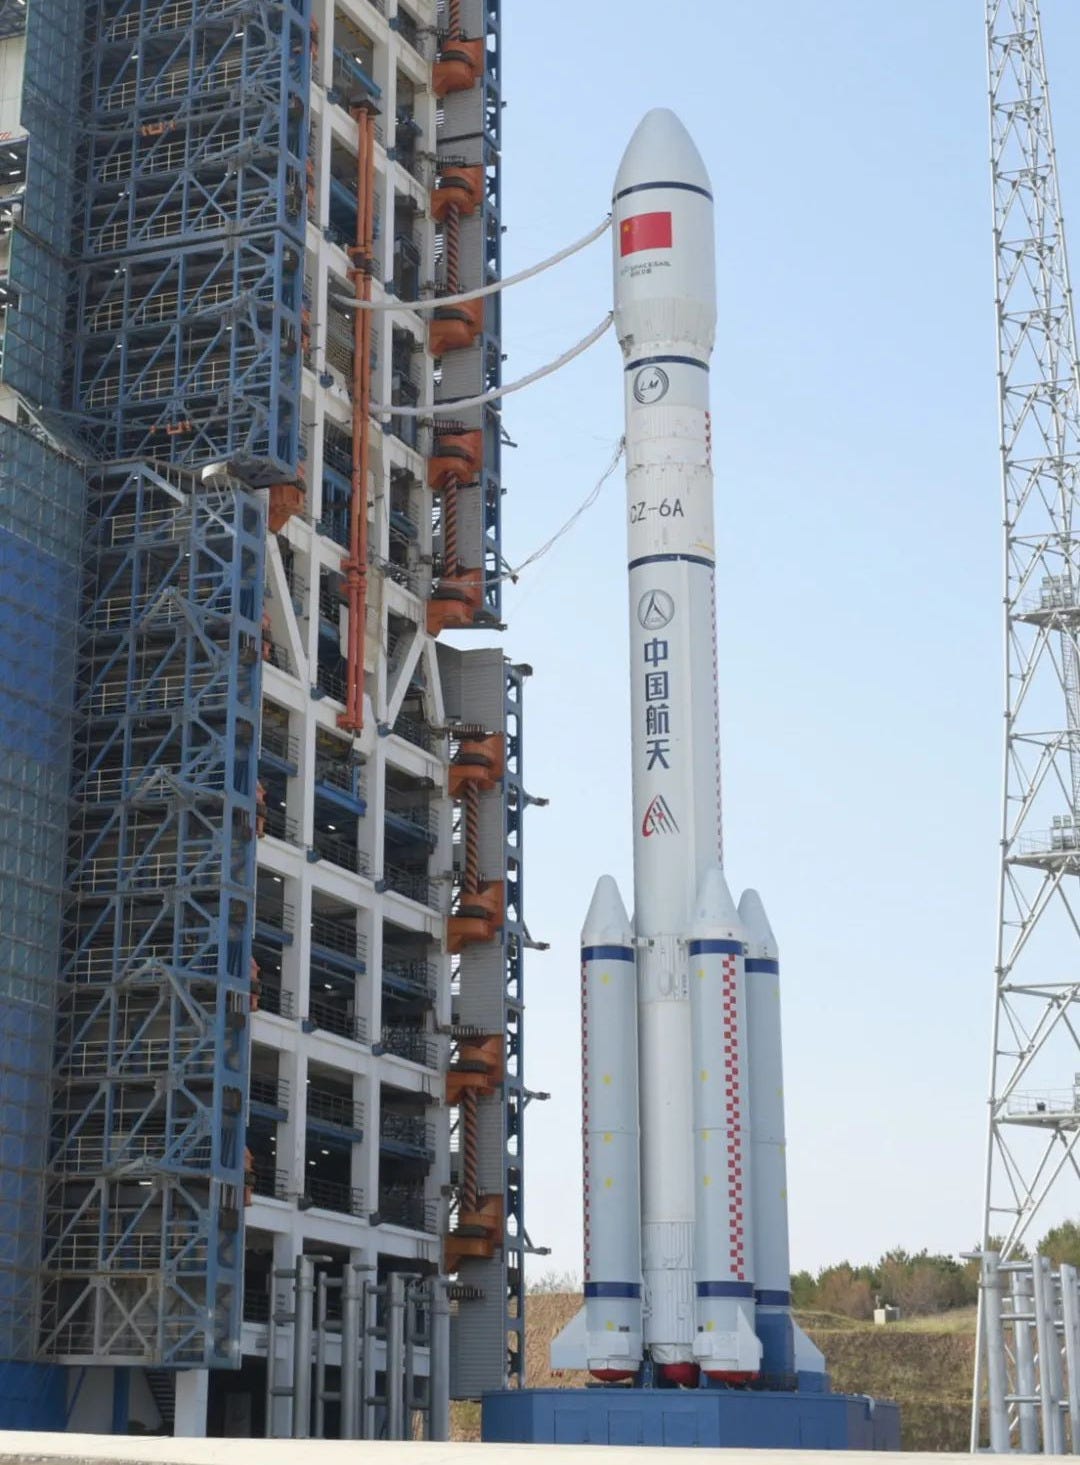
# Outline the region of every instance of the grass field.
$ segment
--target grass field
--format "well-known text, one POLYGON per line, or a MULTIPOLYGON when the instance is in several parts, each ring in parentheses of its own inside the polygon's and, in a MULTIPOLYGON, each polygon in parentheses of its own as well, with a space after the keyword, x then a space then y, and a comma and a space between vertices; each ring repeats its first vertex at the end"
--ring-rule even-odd
MULTIPOLYGON (((912 1318, 883 1328, 832 1314, 807 1312, 798 1314, 800 1323, 827 1358, 835 1390, 897 1400, 901 1407, 902 1447, 907 1450, 967 1452, 971 1385, 974 1355, 975 1310, 971 1308, 925 1318, 912 1318)), ((552 1374, 548 1364, 548 1347, 553 1336, 568 1322, 582 1303, 575 1294, 531 1294, 527 1300, 526 1376, 529 1387, 580 1387, 587 1377, 572 1373, 552 1374)), ((454 1438, 479 1439, 479 1408, 474 1405, 455 1405, 454 1410, 454 1438)))

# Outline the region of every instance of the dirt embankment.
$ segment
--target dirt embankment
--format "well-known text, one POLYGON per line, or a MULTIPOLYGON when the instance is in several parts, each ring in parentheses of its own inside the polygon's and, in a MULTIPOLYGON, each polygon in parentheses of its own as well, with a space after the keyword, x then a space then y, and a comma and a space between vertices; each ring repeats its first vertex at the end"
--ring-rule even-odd
MULTIPOLYGON (((974 1311, 915 1320, 880 1328, 825 1314, 800 1314, 801 1325, 826 1355, 835 1390, 898 1400, 901 1406, 903 1448, 907 1450, 967 1452, 974 1346, 974 1311)), ((581 1307, 581 1298, 572 1294, 531 1294, 527 1301, 526 1380, 530 1387, 580 1387, 586 1382, 585 1374, 552 1374, 547 1360, 550 1341, 581 1307)), ((479 1412, 476 1406, 455 1406, 455 1439, 479 1438, 479 1412)))

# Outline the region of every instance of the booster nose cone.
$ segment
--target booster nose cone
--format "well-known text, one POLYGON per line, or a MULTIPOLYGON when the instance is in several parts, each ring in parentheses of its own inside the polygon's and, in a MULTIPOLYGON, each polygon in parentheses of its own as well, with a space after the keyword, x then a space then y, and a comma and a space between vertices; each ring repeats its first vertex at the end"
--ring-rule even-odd
POLYGON ((772 960, 778 960, 778 944, 768 919, 760 896, 755 889, 747 889, 739 899, 738 914, 745 929, 747 942, 752 949, 751 954, 756 957, 772 960))
POLYGON ((723 873, 719 867, 714 866, 706 870, 700 885, 692 922, 691 934, 696 937, 721 938, 745 940, 746 933, 723 873))
POLYGON ((646 114, 634 132, 623 156, 614 185, 614 195, 616 199, 626 190, 647 187, 688 185, 711 194, 711 183, 703 161, 691 137, 676 114, 668 108, 655 108, 646 114))
POLYGON ((615 880, 610 875, 603 875, 598 881, 582 928, 581 941, 583 946, 631 945, 633 940, 631 924, 615 880))

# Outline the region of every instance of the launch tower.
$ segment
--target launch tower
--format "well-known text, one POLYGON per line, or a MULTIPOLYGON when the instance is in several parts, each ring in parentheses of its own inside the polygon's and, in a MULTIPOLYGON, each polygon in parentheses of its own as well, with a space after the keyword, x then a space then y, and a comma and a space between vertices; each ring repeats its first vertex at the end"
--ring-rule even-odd
POLYGON ((418 314, 408 302, 470 291, 500 278, 501 0, 1 0, 0 30, 0 886, 0 1427, 369 1436, 412 1427, 397 1408, 407 1359, 414 1399, 444 1429, 446 1390, 470 1398, 521 1373, 523 1217, 523 688, 528 669, 439 639, 447 629, 496 629, 500 619, 501 425, 497 403, 438 420, 372 415, 371 406, 474 396, 500 384, 500 297, 418 314), (428 1283, 451 1278, 453 1378, 429 1380, 428 1283), (346 1408, 338 1371, 365 1349, 365 1398, 346 1408))

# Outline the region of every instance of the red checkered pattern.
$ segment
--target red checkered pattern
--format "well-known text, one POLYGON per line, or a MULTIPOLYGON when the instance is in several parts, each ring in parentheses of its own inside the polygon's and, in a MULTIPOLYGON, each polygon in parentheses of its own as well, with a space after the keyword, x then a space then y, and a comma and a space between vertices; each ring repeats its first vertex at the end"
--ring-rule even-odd
POLYGON ((581 965, 581 1020, 582 1076, 583 1174, 583 1198, 584 1278, 588 1280, 590 1273, 590 1241, 589 1202, 590 1182, 588 1133, 589 1125, 588 1058, 588 1012, 587 989, 587 967, 584 961, 581 965))
POLYGON ((729 1215, 729 1257, 734 1280, 746 1281, 746 1248, 743 1173, 744 1165, 741 1102, 740 1049, 740 1021, 737 976, 737 959, 732 953, 723 957, 722 969, 723 1017, 723 1038, 729 1215))
POLYGON ((718 864, 723 867, 722 803, 718 676, 717 634, 716 617, 716 598, 713 590, 709 598, 712 633, 712 650, 714 693, 713 711, 714 715, 715 781, 716 809, 716 844, 718 864))

